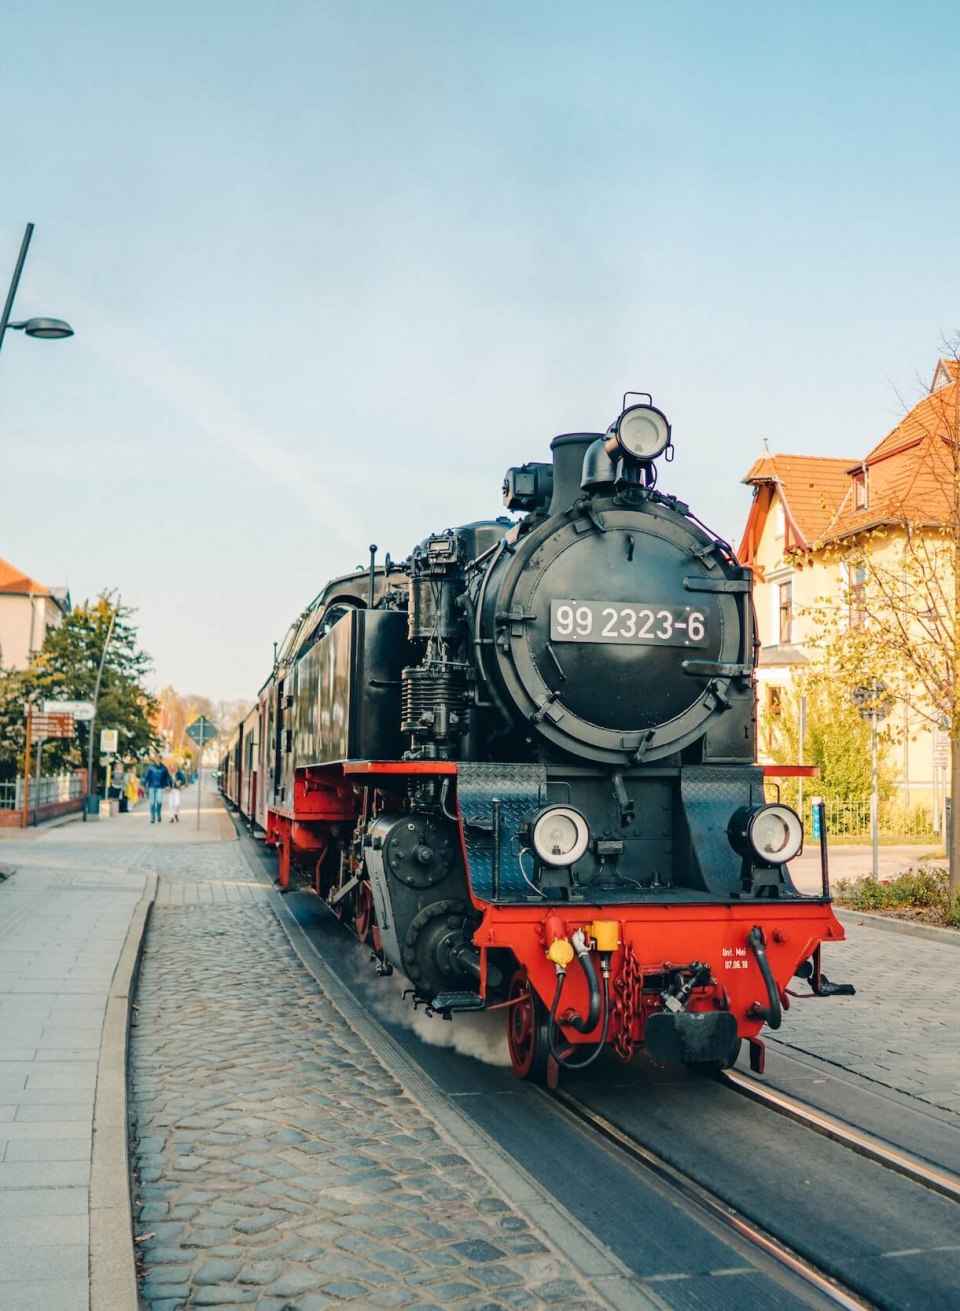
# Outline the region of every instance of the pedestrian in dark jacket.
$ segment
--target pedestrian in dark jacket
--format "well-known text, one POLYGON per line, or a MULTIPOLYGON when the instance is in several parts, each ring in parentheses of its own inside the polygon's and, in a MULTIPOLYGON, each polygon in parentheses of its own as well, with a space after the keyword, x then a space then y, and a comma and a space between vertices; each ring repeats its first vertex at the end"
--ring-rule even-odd
POLYGON ((162 818, 162 811, 163 791, 172 787, 172 779, 169 771, 158 755, 146 769, 143 776, 142 783, 146 790, 150 806, 151 823, 160 823, 162 818))

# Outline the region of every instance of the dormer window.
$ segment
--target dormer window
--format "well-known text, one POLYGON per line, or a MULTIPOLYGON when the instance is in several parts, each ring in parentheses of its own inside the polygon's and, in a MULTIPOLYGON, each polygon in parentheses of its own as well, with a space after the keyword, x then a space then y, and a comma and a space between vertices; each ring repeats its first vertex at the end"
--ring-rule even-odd
POLYGON ((856 510, 865 510, 868 506, 869 500, 868 477, 867 468, 863 467, 853 475, 854 489, 854 501, 856 510))

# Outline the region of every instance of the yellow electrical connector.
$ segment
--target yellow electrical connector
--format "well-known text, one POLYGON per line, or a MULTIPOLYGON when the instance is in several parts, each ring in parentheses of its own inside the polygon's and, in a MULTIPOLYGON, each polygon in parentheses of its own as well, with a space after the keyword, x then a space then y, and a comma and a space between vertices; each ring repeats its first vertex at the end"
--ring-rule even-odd
POLYGON ((619 926, 617 921, 596 921, 585 927, 587 932, 595 941, 598 952, 615 952, 620 944, 619 926))
POLYGON ((549 960, 561 969, 565 969, 573 959, 575 952, 569 940, 565 938, 556 938, 547 949, 546 953, 549 960))

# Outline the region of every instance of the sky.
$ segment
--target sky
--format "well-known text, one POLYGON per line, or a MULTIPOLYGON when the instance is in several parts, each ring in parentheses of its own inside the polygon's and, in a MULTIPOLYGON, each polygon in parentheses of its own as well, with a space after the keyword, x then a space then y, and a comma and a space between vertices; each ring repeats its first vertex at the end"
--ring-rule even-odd
POLYGON ((4 0, 0 12, 5 91, 0 119, 0 297, 11 277, 27 221, 37 225, 12 315, 67 318, 77 335, 50 343, 7 332, 0 353, 0 555, 46 585, 68 585, 75 603, 110 588, 134 609, 153 684, 221 699, 253 697, 271 669, 273 645, 328 578, 366 563, 370 542, 400 559, 429 532, 500 513, 505 468, 547 457, 555 433, 607 428, 628 389, 648 390, 672 421, 676 458, 659 483, 736 546, 751 499, 741 479, 762 450, 862 458, 900 419, 960 325, 960 269, 950 243, 960 217, 960 172, 949 143, 960 99, 948 52, 960 50, 960 9, 949 3, 754 3, 708 0, 168 0, 152 7, 121 0, 4 0))

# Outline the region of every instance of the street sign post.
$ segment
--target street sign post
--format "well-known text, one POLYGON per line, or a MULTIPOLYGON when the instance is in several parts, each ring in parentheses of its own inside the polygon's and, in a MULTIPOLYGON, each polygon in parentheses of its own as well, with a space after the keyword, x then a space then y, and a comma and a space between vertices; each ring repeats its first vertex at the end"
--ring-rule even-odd
POLYGON ((119 729, 101 729, 100 736, 100 754, 106 757, 106 770, 104 784, 104 799, 109 798, 111 783, 111 759, 118 751, 118 745, 119 729))
POLYGON ((74 717, 70 714, 39 714, 35 713, 30 716, 31 740, 35 743, 51 739, 70 737, 74 732, 74 717))
POLYGON ((186 728, 186 733, 198 748, 197 779, 197 829, 200 825, 202 780, 202 759, 205 746, 219 735, 215 727, 205 716, 201 715, 186 728))
POLYGON ((879 804, 878 781, 878 723, 890 715, 891 701, 887 686, 883 681, 875 678, 868 683, 857 687, 852 694, 853 701, 857 705, 861 719, 871 723, 871 847, 872 851, 871 874, 874 881, 879 881, 879 827, 878 822, 879 804))
POLYGON ((92 702, 75 700, 45 700, 42 705, 43 714, 71 714, 76 721, 91 721, 94 717, 94 706, 92 702))
POLYGON ((34 791, 34 826, 38 826, 42 752, 43 741, 73 736, 74 730, 74 716, 70 713, 46 713, 46 705, 58 703, 44 703, 44 714, 37 711, 35 702, 27 701, 24 706, 26 721, 26 740, 21 825, 26 828, 29 805, 30 779, 30 747, 36 743, 36 783, 34 791))

